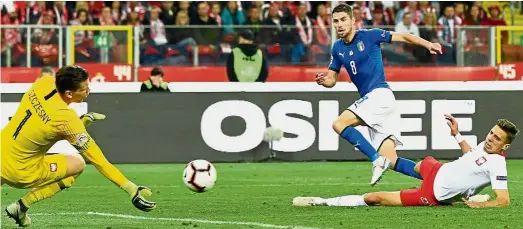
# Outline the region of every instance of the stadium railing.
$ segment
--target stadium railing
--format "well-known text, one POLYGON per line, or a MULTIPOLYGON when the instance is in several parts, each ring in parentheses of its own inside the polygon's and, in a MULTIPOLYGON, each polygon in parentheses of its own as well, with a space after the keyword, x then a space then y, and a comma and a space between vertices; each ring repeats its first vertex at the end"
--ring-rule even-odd
MULTIPOLYGON (((79 63, 96 65, 103 64, 119 65, 114 71, 117 77, 137 81, 139 68, 156 65, 185 67, 198 66, 223 66, 229 53, 237 44, 237 32, 246 29, 252 30, 256 36, 255 40, 259 48, 263 50, 272 66, 302 66, 307 67, 326 66, 330 58, 330 48, 333 42, 321 42, 317 34, 322 30, 318 27, 312 27, 314 36, 312 45, 305 47, 298 45, 300 39, 296 26, 231 26, 233 33, 226 33, 223 26, 166 26, 167 37, 172 43, 165 45, 158 45, 149 39, 144 39, 149 27, 113 26, 58 26, 24 25, 19 26, 1 25, 2 47, 2 67, 31 67, 52 66, 59 67, 65 64, 79 63), (5 33, 14 33, 20 33, 21 41, 12 43, 4 38, 5 33), (46 42, 41 42, 42 33, 53 30, 52 39, 46 42)), ((509 26, 503 27, 463 26, 457 28, 456 44, 444 44, 445 55, 432 56, 421 47, 416 47, 403 44, 392 44, 382 45, 385 66, 472 66, 495 67, 500 63, 523 62, 523 36, 517 36, 523 31, 523 27, 509 26)), ((394 30, 390 25, 381 29, 394 30)), ((437 36, 426 39, 437 41, 437 36)), ((333 36, 333 31, 329 29, 328 35, 333 36)), ((434 26, 429 28, 433 30, 439 29, 434 26)))
POLYGON ((64 53, 64 43, 66 39, 64 32, 65 27, 50 25, 0 25, 0 36, 2 39, 1 45, 2 61, 2 67, 21 66, 29 67, 46 65, 51 66, 63 66, 63 59, 61 54, 64 53), (19 35, 20 40, 17 39, 19 35))

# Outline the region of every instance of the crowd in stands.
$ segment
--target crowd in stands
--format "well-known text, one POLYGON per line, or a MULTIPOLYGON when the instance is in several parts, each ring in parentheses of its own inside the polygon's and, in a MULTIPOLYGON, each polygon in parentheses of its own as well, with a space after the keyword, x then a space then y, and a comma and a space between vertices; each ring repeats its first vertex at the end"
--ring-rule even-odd
MULTIPOLYGON (((224 56, 234 47, 238 31, 247 28, 254 32, 256 42, 265 52, 271 63, 311 64, 328 61, 331 38, 330 1, 319 2, 297 1, 249 1, 209 2, 135 1, 79 1, 73 2, 55 1, 17 2, 3 3, 1 11, 1 24, 6 25, 111 25, 130 25, 140 27, 140 41, 141 65, 166 65, 190 64, 196 46, 202 64, 224 63, 224 56)), ((455 64, 456 26, 486 26, 505 25, 500 6, 482 8, 482 2, 453 2, 421 1, 400 2, 382 1, 356 1, 347 3, 354 7, 354 18, 357 29, 372 28, 381 28, 418 35, 425 39, 443 44, 449 55, 438 60, 423 49, 406 46, 384 49, 384 56, 390 64, 410 62, 433 64, 439 62, 455 64), (412 55, 404 55, 405 51, 412 55)), ((32 48, 31 52, 38 52, 32 66, 46 65, 56 63, 56 47, 59 37, 56 29, 42 27, 32 30, 29 38, 20 28, 2 28, 2 55, 5 55, 5 47, 11 47, 11 54, 20 66, 24 66, 25 52, 25 42, 27 38, 39 48, 32 48)), ((93 38, 98 32, 88 30, 75 32, 76 62, 86 62, 99 60, 99 50, 93 47, 93 38)), ((126 48, 126 34, 114 32, 111 37, 113 61, 118 62, 126 58, 117 56, 126 48)), ((479 32, 466 37, 470 42, 485 46, 488 36, 479 32)))

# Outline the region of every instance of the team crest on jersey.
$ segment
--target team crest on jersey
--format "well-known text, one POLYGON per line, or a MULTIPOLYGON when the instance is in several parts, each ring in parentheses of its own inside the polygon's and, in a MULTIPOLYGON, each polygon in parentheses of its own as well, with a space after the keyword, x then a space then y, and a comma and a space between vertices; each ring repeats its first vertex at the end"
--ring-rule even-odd
POLYGON ((364 43, 361 41, 360 40, 357 44, 358 49, 360 52, 364 50, 365 48, 364 43))
POLYGON ((58 168, 57 163, 50 163, 50 172, 56 172, 58 168))

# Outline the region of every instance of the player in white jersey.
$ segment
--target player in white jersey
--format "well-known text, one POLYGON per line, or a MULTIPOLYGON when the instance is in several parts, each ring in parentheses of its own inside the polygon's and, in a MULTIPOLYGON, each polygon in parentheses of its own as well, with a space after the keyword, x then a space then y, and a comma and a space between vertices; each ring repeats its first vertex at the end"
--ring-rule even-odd
POLYGON ((446 115, 452 134, 456 139, 464 155, 454 161, 443 164, 432 157, 427 157, 416 165, 415 170, 424 178, 420 188, 403 190, 395 192, 375 192, 362 195, 351 195, 325 199, 318 197, 295 197, 292 205, 299 206, 314 206, 318 205, 337 206, 370 206, 374 205, 391 206, 427 206, 450 205, 455 202, 464 202, 470 207, 476 208, 489 207, 501 207, 508 206, 510 201, 507 183, 507 171, 504 153, 510 146, 519 131, 515 125, 506 119, 500 119, 487 135, 485 140, 472 149, 459 133, 457 121, 450 115, 446 115), (484 198, 477 198, 476 194, 490 184, 496 196, 494 200, 488 201, 488 196, 484 198))

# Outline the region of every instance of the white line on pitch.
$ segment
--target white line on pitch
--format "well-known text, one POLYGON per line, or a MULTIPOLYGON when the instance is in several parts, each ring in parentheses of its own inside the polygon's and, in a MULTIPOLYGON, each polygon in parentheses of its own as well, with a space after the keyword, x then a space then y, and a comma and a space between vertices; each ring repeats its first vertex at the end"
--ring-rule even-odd
POLYGON ((69 215, 92 215, 110 217, 129 219, 140 220, 165 221, 188 222, 193 222, 205 224, 218 224, 241 225, 254 226, 267 228, 298 229, 322 229, 320 228, 310 227, 294 226, 290 226, 271 224, 259 223, 255 222, 233 221, 229 221, 209 220, 203 219, 181 218, 165 218, 149 217, 137 216, 121 214, 105 213, 97 212, 67 212, 63 213, 35 213, 30 215, 35 216, 46 216, 69 215))
MULTIPOLYGON (((371 185, 368 183, 307 183, 297 184, 281 182, 284 184, 245 184, 225 185, 221 185, 221 187, 280 187, 287 186, 285 187, 294 186, 362 186, 371 185)), ((103 188, 112 188, 116 186, 112 185, 74 185, 69 189, 80 189, 103 188)), ((183 185, 151 185, 147 187, 154 188, 171 188, 186 187, 183 185)), ((380 182, 379 185, 407 185, 405 186, 412 185, 416 185, 416 183, 384 183, 380 182)), ((14 188, 7 186, 3 189, 14 189, 14 188)))

